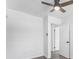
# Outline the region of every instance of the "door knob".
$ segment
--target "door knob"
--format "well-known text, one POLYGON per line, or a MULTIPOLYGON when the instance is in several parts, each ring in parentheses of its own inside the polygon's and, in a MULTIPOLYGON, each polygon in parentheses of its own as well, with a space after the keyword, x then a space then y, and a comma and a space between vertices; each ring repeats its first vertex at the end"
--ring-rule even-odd
POLYGON ((70 43, 68 40, 66 43, 70 43))

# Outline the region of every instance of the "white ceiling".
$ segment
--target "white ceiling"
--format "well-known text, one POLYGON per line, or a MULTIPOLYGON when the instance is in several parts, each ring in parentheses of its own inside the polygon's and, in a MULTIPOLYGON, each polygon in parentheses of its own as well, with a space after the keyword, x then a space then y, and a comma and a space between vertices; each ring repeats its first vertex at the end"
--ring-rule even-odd
MULTIPOLYGON (((7 0, 7 5, 9 9, 17 10, 25 13, 29 13, 29 14, 36 15, 36 16, 40 16, 40 17, 44 16, 46 12, 47 13, 48 10, 48 6, 41 4, 41 2, 42 0, 7 0)), ((60 11, 54 11, 55 12, 49 13, 49 15, 52 15, 52 16, 59 17, 59 18, 67 17, 67 16, 72 14, 72 10, 74 10, 72 9, 72 5, 63 8, 67 11, 66 13, 62 13, 60 11)), ((43 0, 43 1, 49 2, 49 3, 53 3, 53 0, 43 0)), ((61 0, 61 2, 67 1, 66 0, 61 0)), ((68 1, 68 0, 67 0, 68 1)))
POLYGON ((43 16, 44 12, 48 11, 47 10, 47 6, 45 6, 41 4, 41 0, 7 0, 7 4, 9 9, 12 9, 20 11, 31 14, 38 16, 43 16))

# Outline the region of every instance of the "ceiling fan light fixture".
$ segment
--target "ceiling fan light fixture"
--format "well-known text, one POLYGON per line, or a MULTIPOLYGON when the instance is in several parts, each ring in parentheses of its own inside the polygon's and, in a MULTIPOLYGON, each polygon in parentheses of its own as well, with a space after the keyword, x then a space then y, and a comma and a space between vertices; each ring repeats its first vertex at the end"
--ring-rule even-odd
POLYGON ((58 11, 59 9, 60 11, 60 7, 59 6, 55 6, 54 9, 58 11))
POLYGON ((62 13, 67 12, 61 7, 63 7, 73 4, 73 0, 68 1, 63 3, 60 3, 59 4, 60 0, 54 0, 54 4, 53 4, 46 2, 42 1, 42 4, 44 4, 52 7, 48 9, 50 9, 50 12, 52 12, 56 10, 57 11, 61 11, 62 13))

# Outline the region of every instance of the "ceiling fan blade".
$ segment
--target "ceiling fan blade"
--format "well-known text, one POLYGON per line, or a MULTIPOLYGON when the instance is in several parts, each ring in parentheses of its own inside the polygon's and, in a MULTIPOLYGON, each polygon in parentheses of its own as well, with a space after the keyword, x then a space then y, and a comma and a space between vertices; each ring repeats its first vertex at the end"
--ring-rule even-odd
POLYGON ((60 11, 64 13, 65 12, 67 12, 62 8, 60 6, 60 11))
POLYGON ((52 4, 42 1, 41 3, 46 5, 53 6, 52 4))
POLYGON ((49 11, 52 12, 55 10, 53 9, 51 10, 49 11))
POLYGON ((63 7, 68 5, 73 4, 73 0, 63 3, 61 3, 60 6, 63 7))
POLYGON ((54 0, 55 4, 59 4, 59 1, 61 0, 54 0))

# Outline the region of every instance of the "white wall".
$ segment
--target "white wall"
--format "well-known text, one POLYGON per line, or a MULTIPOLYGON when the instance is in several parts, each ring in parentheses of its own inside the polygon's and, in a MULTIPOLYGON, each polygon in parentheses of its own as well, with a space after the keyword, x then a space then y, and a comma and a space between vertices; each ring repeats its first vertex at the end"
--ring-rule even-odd
POLYGON ((60 25, 62 22, 61 23, 62 20, 49 15, 48 16, 48 21, 51 25, 52 24, 60 25))
POLYGON ((51 41, 51 25, 48 21, 48 55, 50 59, 51 57, 51 49, 52 51, 51 43, 52 39, 51 41))
POLYGON ((44 50, 44 56, 47 58, 49 58, 48 54, 49 56, 48 45, 48 36, 46 35, 48 32, 48 16, 45 16, 43 20, 43 30, 44 42, 44 46, 43 44, 44 50))
POLYGON ((7 53, 7 59, 28 59, 44 55, 43 52, 43 19, 38 17, 27 14, 23 14, 23 13, 12 10, 7 10, 7 16, 8 14, 7 23, 7 29, 6 27, 7 31, 6 29, 7 35, 7 40, 6 38, 7 45, 6 43, 7 49, 6 47, 7 51, 6 49, 7 53))

